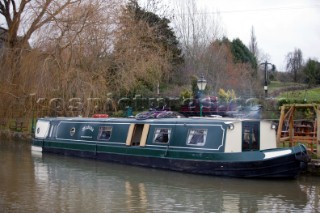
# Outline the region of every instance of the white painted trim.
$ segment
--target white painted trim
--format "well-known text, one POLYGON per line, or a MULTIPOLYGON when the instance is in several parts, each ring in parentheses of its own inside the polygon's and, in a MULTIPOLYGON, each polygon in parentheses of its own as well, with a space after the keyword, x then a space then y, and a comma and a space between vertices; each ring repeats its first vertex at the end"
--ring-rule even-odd
POLYGON ((131 144, 132 139, 135 126, 135 124, 130 124, 130 125, 126 141, 126 145, 128 146, 132 145, 131 144))
POLYGON ((144 147, 146 145, 148 133, 149 133, 150 124, 144 124, 144 125, 140 141, 140 146, 144 147))
POLYGON ((292 150, 289 149, 285 150, 277 151, 263 152, 265 156, 264 159, 266 159, 282 156, 287 155, 292 153, 292 150))

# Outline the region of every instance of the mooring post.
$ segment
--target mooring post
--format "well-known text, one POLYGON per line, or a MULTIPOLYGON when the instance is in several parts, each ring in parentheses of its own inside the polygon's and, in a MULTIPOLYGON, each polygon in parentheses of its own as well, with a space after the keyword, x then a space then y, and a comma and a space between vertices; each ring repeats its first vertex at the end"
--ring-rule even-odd
POLYGON ((320 158, 320 111, 319 106, 318 104, 316 112, 316 116, 317 122, 316 121, 317 133, 317 141, 316 139, 317 143, 317 158, 320 158))
POLYGON ((277 139, 276 137, 277 143, 278 146, 280 143, 281 134, 283 126, 283 124, 285 117, 285 106, 281 106, 281 112, 279 122, 277 133, 277 139))
POLYGON ((289 112, 290 110, 289 119, 289 136, 290 140, 289 145, 291 147, 296 144, 292 144, 294 143, 294 119, 295 105, 293 105, 292 107, 291 105, 289 112))

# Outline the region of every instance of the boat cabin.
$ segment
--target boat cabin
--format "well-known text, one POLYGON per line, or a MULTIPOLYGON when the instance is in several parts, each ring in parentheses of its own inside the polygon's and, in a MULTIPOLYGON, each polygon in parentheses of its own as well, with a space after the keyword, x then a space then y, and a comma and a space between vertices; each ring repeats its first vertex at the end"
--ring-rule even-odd
POLYGON ((53 118, 49 120, 45 119, 40 119, 37 124, 36 133, 37 138, 47 138, 51 140, 68 141, 78 141, 89 146, 94 144, 105 145, 135 147, 164 147, 189 149, 189 148, 214 151, 219 152, 235 152, 250 151, 276 148, 276 135, 275 126, 271 123, 267 121, 255 120, 247 120, 216 118, 196 118, 154 119, 138 120, 131 118, 126 118, 84 119, 80 118, 58 119, 53 118))

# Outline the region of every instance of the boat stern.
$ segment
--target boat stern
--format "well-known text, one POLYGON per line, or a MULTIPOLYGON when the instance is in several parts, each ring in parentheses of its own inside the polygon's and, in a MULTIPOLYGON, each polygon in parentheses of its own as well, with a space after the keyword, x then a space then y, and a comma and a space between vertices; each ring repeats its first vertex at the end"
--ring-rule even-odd
POLYGON ((262 152, 264 155, 264 159, 262 159, 266 162, 271 162, 269 163, 273 165, 273 171, 270 173, 275 177, 296 177, 302 172, 306 171, 308 164, 309 163, 311 159, 307 152, 306 146, 302 145, 297 145, 297 146, 285 148, 279 148, 275 149, 263 150, 262 152))

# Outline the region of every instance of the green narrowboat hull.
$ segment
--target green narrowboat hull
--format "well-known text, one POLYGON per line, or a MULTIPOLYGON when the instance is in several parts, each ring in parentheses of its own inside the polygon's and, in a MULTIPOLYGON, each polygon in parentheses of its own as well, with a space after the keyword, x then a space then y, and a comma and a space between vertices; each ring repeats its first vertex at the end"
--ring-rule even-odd
POLYGON ((230 122, 194 119, 166 119, 159 121, 139 121, 127 119, 75 119, 58 118, 54 119, 42 119, 37 130, 38 134, 33 141, 33 147, 37 147, 46 153, 53 153, 65 155, 83 157, 126 164, 200 174, 220 176, 256 178, 294 178, 306 167, 309 157, 304 146, 299 146, 280 149, 276 148, 235 152, 226 152, 228 139, 228 130, 230 122), (40 128, 42 122, 48 126, 46 133, 42 135, 40 128), (161 132, 165 132, 165 139, 159 142, 156 138, 160 138, 161 132))

